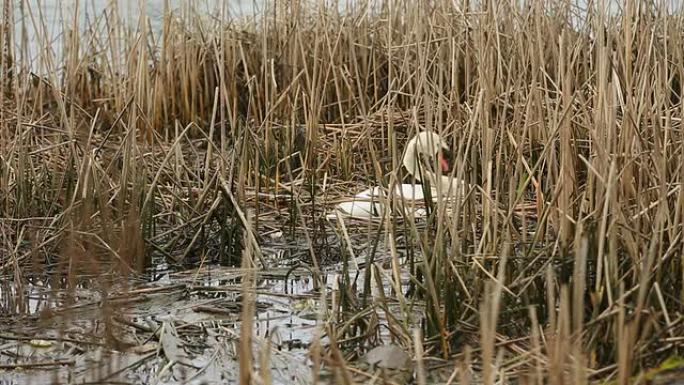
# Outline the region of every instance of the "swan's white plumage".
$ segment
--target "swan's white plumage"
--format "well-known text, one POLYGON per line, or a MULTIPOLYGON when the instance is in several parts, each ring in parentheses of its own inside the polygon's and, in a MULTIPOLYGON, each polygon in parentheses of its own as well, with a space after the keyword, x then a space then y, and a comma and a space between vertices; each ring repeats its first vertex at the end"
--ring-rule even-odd
MULTIPOLYGON (((376 186, 356 194, 352 200, 338 204, 336 208, 340 212, 345 215, 357 218, 368 218, 382 216, 384 211, 386 199, 389 198, 385 189, 376 186)), ((406 209, 411 210, 414 216, 421 216, 425 213, 423 209, 415 208, 416 204, 424 202, 425 196, 422 185, 418 184, 400 184, 395 186, 394 193, 391 199, 402 199, 406 209)), ((437 192, 434 187, 431 192, 433 198, 437 192)))
MULTIPOLYGON (((464 192, 466 187, 463 181, 443 175, 438 176, 433 172, 422 167, 420 159, 421 154, 434 157, 444 150, 449 148, 438 134, 431 132, 421 132, 408 142, 402 158, 402 162, 407 171, 417 180, 428 179, 431 186, 431 195, 435 200, 438 195, 435 183, 440 183, 440 191, 443 196, 454 196, 459 191, 464 192)), ((383 216, 386 202, 386 190, 377 186, 358 193, 349 201, 340 203, 336 207, 338 213, 355 218, 370 218, 383 216)), ((423 185, 419 184, 400 184, 395 186, 393 199, 402 199, 403 205, 409 215, 420 217, 425 215, 425 210, 415 207, 420 203, 424 202, 425 197, 423 185)))

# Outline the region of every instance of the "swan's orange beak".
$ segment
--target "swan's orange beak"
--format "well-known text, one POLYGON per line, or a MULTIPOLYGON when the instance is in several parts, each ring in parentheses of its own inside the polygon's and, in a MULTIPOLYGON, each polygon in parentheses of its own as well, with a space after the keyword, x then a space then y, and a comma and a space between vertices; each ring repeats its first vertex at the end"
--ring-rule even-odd
POLYGON ((440 166, 443 172, 449 172, 449 164, 448 160, 444 157, 442 153, 440 152, 438 157, 439 159, 440 166))

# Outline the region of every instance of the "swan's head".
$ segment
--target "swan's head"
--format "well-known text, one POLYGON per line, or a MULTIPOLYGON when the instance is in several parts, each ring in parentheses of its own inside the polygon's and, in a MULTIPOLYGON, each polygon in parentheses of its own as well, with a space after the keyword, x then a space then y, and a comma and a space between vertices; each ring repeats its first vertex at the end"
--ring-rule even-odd
POLYGON ((403 158, 403 164, 409 173, 418 179, 421 179, 421 158, 427 158, 428 161, 433 162, 437 158, 441 172, 448 172, 450 168, 448 156, 448 147, 444 140, 436 133, 432 132, 420 132, 407 143, 406 149, 403 158))

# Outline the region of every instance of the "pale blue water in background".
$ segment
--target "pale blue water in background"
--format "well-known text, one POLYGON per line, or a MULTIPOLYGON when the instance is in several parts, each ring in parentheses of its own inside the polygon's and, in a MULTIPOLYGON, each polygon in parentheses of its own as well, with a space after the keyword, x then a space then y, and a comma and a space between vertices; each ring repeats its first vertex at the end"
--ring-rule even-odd
MULTIPOLYGON (((73 16, 77 14, 82 28, 100 16, 103 11, 115 3, 118 7, 119 13, 125 25, 134 30, 138 25, 138 18, 143 7, 152 33, 158 35, 161 30, 163 12, 166 3, 171 10, 177 10, 192 3, 192 8, 203 16, 224 14, 228 19, 243 18, 253 18, 263 11, 265 0, 68 0, 14 0, 15 33, 14 40, 18 52, 28 52, 29 60, 33 62, 41 52, 39 41, 46 39, 53 42, 59 42, 64 30, 72 27, 73 16), (28 41, 28 47, 23 47, 24 41, 28 41), (25 9, 22 18, 21 6, 25 9), (38 21, 42 18, 44 25, 38 21)), ((603 4, 609 14, 618 14, 624 6, 624 0, 607 0, 603 1, 593 1, 594 7, 603 4)), ((680 13, 684 5, 684 0, 655 0, 655 4, 665 4, 669 13, 680 13)), ((586 12, 587 0, 576 0, 577 21, 575 27, 580 28, 586 12)), ((323 2, 336 4, 343 9, 346 4, 354 3, 354 0, 310 0, 311 5, 323 2)), ((60 44, 51 44, 53 61, 59 61, 61 51, 60 44)), ((480 3, 480 0, 470 0, 474 3, 480 3)), ((517 0, 522 4, 528 2, 524 0, 517 0)), ((99 28, 105 28, 101 22, 99 28)))
POLYGON ((23 2, 26 8, 30 8, 35 15, 41 10, 47 24, 57 30, 64 19, 71 20, 78 6, 79 17, 84 21, 98 14, 115 3, 123 16, 134 24, 136 22, 142 6, 144 6, 146 14, 152 23, 159 23, 166 3, 172 11, 192 3, 194 8, 207 13, 215 13, 223 7, 229 13, 235 16, 253 14, 259 7, 261 0, 129 0, 15 0, 15 16, 19 15, 20 6, 23 2))
MULTIPOLYGON (((14 10, 14 37, 16 52, 28 52, 29 61, 33 62, 42 54, 40 41, 48 40, 52 42, 51 47, 53 60, 58 61, 61 55, 60 38, 65 30, 72 29, 73 25, 74 15, 78 15, 79 26, 81 30, 101 16, 104 10, 109 9, 116 4, 120 18, 128 28, 135 30, 138 26, 138 21, 143 7, 151 32, 157 34, 161 32, 162 24, 162 16, 166 5, 173 11, 180 11, 180 7, 187 7, 191 1, 193 9, 204 15, 224 15, 228 18, 249 18, 259 13, 263 4, 262 0, 121 0, 15 0, 13 4, 14 10), (26 47, 24 42, 28 42, 26 47)), ((105 27, 102 22, 97 25, 102 31, 105 27)))

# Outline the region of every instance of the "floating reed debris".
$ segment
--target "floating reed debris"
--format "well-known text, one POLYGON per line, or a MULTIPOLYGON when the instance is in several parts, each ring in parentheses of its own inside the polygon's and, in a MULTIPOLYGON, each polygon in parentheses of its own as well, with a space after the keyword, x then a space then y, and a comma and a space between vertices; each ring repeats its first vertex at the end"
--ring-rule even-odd
MULTIPOLYGON (((84 18, 84 2, 74 1, 61 18, 51 18, 38 3, 3 1, 0 109, 0 269, 12 284, 0 287, 0 313, 20 319, 29 307, 16 298, 35 275, 61 274, 79 291, 76 276, 86 273, 138 276, 145 266, 204 266, 214 261, 238 267, 245 247, 263 269, 286 263, 263 251, 270 245, 299 244, 302 249, 288 263, 312 271, 317 291, 318 332, 311 345, 312 379, 324 382, 326 363, 336 365, 336 377, 350 383, 363 371, 352 365, 370 348, 390 342, 416 354, 418 383, 446 380, 561 384, 605 380, 628 384, 654 380, 663 367, 679 367, 684 325, 683 169, 684 12, 679 4, 626 1, 618 7, 603 2, 584 4, 567 0, 508 2, 358 0, 348 4, 298 1, 265 1, 259 12, 239 19, 224 7, 209 11, 193 0, 174 10, 167 4, 153 23, 142 1, 137 17, 127 19, 116 1, 84 18), (391 209, 372 223, 325 222, 335 205, 367 187, 411 182, 400 161, 406 141, 420 131, 439 132, 453 154, 450 175, 473 187, 451 202, 438 198, 424 219, 398 218, 391 209), (243 213, 253 211, 253 229, 243 213), (50 37, 56 22, 61 34, 50 37)), ((245 384, 257 376, 271 380, 251 362, 242 361, 245 384)), ((163 335, 176 340, 179 325, 170 325, 163 335)), ((243 283, 245 298, 252 288, 249 276, 243 283)), ((253 314, 243 306, 243 323, 253 314)))

